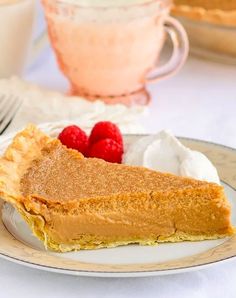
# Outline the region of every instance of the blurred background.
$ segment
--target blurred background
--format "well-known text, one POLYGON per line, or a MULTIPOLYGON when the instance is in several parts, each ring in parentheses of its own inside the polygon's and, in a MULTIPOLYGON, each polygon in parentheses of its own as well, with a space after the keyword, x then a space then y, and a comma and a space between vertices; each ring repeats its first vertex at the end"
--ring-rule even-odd
MULTIPOLYGON (((152 99, 147 109, 149 117, 140 117, 139 122, 147 132, 156 132, 163 128, 169 128, 177 135, 186 136, 213 141, 231 146, 236 146, 235 118, 236 102, 236 40, 235 1, 186 1, 176 0, 172 13, 183 25, 187 32, 190 43, 190 53, 185 64, 177 74, 167 79, 147 86, 152 99)), ((29 61, 21 77, 25 80, 47 88, 65 93, 70 89, 68 81, 58 68, 54 52, 49 42, 41 35, 46 31, 46 26, 42 4, 37 0, 37 16, 33 34, 33 40, 38 39, 36 49, 30 56, 29 61)), ((162 52, 160 61, 164 61, 168 59, 171 49, 170 42, 162 52)))

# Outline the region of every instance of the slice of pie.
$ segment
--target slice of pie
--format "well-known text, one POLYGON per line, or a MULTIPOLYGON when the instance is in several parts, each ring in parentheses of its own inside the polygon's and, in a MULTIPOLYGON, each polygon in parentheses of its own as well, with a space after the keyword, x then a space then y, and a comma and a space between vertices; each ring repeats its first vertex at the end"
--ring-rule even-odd
POLYGON ((0 197, 14 205, 29 225, 35 235, 44 242, 46 248, 61 252, 75 250, 117 246, 131 243, 148 244, 154 244, 158 242, 173 242, 186 240, 190 241, 221 238, 233 234, 234 230, 230 222, 230 206, 224 194, 223 188, 219 185, 157 172, 144 168, 108 163, 102 160, 94 158, 85 158, 78 152, 67 148, 58 141, 47 136, 35 127, 31 125, 16 136, 0 161, 0 197))

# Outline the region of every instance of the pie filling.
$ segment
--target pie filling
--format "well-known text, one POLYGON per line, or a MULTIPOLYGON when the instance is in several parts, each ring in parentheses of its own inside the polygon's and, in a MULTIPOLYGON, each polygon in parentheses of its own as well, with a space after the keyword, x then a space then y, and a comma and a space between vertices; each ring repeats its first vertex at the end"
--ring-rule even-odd
POLYGON ((65 148, 59 142, 55 141, 43 149, 41 158, 35 160, 21 179, 21 191, 24 197, 24 206, 29 213, 40 214, 45 222, 45 231, 51 242, 69 245, 78 242, 80 246, 97 247, 106 246, 110 243, 121 242, 127 242, 151 243, 165 241, 177 241, 183 239, 197 240, 203 236, 213 238, 224 236, 233 231, 229 227, 230 208, 224 196, 222 188, 216 185, 205 183, 196 180, 190 185, 188 179, 177 180, 171 175, 166 175, 144 169, 140 171, 137 167, 129 167, 110 164, 98 159, 85 159, 79 154, 65 148), (158 181, 162 184, 162 188, 158 190, 156 186, 158 181), (130 178, 125 172, 129 170, 130 178), (156 178, 153 184, 153 174, 156 178))

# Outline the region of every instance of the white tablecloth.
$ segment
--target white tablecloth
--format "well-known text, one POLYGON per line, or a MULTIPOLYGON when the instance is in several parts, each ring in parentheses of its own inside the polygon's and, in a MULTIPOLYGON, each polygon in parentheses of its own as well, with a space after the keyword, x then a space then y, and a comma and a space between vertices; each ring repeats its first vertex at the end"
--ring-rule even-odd
MULTIPOLYGON (((236 148, 236 67, 202 61, 191 57, 182 71, 175 77, 150 87, 152 94, 153 100, 150 106, 150 116, 142 121, 148 131, 154 132, 164 128, 170 128, 176 135, 187 136, 202 139, 224 144, 236 148)), ((0 259, 0 298, 13 297, 46 297, 66 298, 71 297, 110 297, 161 297, 165 298, 180 297, 204 298, 213 297, 236 297, 236 260, 220 263, 208 269, 194 272, 170 276, 139 278, 116 279, 92 278, 65 276, 26 268, 0 259)), ((48 47, 41 56, 39 61, 27 71, 25 78, 42 85, 64 91, 67 87, 67 82, 58 71, 51 51, 48 47)))

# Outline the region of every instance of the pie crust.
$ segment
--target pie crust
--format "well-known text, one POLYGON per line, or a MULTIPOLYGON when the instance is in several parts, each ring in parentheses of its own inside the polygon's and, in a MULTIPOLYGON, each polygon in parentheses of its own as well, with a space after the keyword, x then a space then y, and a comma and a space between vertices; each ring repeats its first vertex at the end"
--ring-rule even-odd
POLYGON ((172 14, 175 16, 182 17, 196 21, 200 21, 209 23, 214 24, 228 26, 233 27, 231 26, 236 26, 236 9, 228 10, 223 10, 219 8, 213 9, 207 9, 203 7, 186 5, 179 5, 175 4, 172 10, 172 14))

